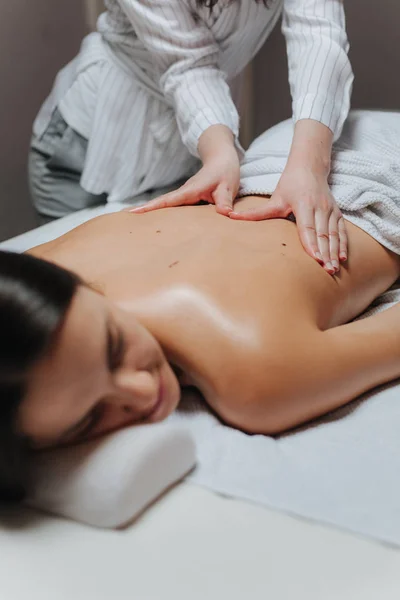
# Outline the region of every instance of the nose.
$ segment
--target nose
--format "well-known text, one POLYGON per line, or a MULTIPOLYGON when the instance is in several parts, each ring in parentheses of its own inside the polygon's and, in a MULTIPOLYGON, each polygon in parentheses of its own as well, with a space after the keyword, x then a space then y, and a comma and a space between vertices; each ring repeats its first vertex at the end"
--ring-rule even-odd
POLYGON ((136 371, 120 370, 116 375, 115 381, 123 407, 126 412, 133 411, 145 411, 152 408, 157 401, 158 397, 158 390, 159 386, 157 378, 150 371, 136 371))

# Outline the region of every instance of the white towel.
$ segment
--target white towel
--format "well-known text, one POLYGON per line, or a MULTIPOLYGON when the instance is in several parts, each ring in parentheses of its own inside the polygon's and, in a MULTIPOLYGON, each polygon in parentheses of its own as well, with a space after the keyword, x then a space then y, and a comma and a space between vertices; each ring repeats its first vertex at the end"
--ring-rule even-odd
MULTIPOLYGON (((372 236, 389 249, 400 254, 400 112, 353 111, 346 122, 342 135, 334 147, 330 180, 331 190, 346 218, 372 236)), ((247 153, 241 171, 240 195, 259 194, 272 194, 285 167, 293 135, 293 121, 285 121, 270 129, 254 141, 247 153)))

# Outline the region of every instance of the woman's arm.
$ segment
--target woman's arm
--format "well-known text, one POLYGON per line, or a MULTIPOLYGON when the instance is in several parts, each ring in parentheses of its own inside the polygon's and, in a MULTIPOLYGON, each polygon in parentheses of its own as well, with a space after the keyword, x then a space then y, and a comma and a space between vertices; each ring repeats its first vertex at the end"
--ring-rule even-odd
MULTIPOLYGON (((252 434, 277 435, 324 415, 348 403, 367 391, 400 377, 400 305, 398 304, 383 312, 367 318, 324 331, 304 329, 301 335, 295 334, 286 346, 276 346, 273 354, 259 365, 259 371, 264 374, 265 383, 254 387, 253 393, 246 397, 233 393, 218 403, 215 409, 221 418, 230 425, 252 434), (277 352, 283 352, 285 359, 277 366, 277 352), (303 343, 307 335, 307 344, 303 343)), ((252 367, 248 373, 248 380, 255 373, 252 367)))
POLYGON ((296 123, 291 151, 288 162, 281 184, 281 194, 290 199, 295 193, 290 184, 294 179, 301 195, 295 205, 300 237, 307 252, 325 264, 329 272, 338 271, 340 260, 347 260, 347 238, 343 218, 329 190, 328 182, 332 144, 339 136, 349 111, 353 74, 347 54, 349 47, 346 33, 343 0, 302 0, 285 0, 284 7, 283 31, 286 38, 289 70, 289 80, 293 102, 293 117, 296 123))
POLYGON ((280 197, 282 202, 287 204, 288 213, 293 212, 296 217, 299 235, 305 250, 323 264, 326 270, 332 274, 339 270, 339 261, 347 261, 347 237, 344 219, 330 191, 328 180, 330 170, 333 136, 333 132, 325 125, 315 120, 309 119, 298 120, 295 126, 293 139, 286 167, 283 173, 275 194, 275 200, 280 197))
POLYGON ((310 255, 323 264, 328 272, 333 273, 339 269, 339 260, 347 259, 347 241, 343 218, 329 190, 328 181, 332 143, 339 136, 350 107, 350 96, 353 78, 351 66, 347 56, 348 46, 342 0, 285 0, 284 5, 283 31, 286 36, 289 71, 289 79, 293 101, 293 117, 296 122, 292 146, 286 168, 271 201, 259 211, 250 213, 234 213, 232 217, 257 219, 284 217, 293 212, 296 217, 303 247, 310 255))
POLYGON ((219 49, 211 31, 201 21, 197 21, 183 0, 119 0, 137 35, 151 55, 158 70, 160 87, 167 101, 174 109, 182 140, 190 152, 202 160, 203 168, 179 190, 163 196, 132 212, 144 212, 162 207, 196 203, 201 199, 215 204, 218 211, 226 215, 230 212, 239 187, 240 158, 243 152, 238 140, 239 118, 223 73, 218 67, 219 49))
POLYGON ((232 131, 234 142, 238 144, 239 118, 223 73, 218 67, 219 49, 210 29, 196 19, 185 2, 181 0, 118 0, 131 23, 138 37, 149 52, 158 71, 160 87, 168 103, 174 108, 180 133, 183 141, 193 155, 199 156, 199 139, 204 131, 214 125, 224 125, 232 131))
POLYGON ((345 268, 339 280, 331 280, 305 257, 297 263, 297 271, 303 283, 294 294, 285 298, 279 286, 279 279, 270 280, 272 293, 276 292, 275 300, 271 301, 271 294, 266 302, 266 311, 273 315, 270 324, 261 326, 261 311, 252 310, 261 330, 260 345, 253 350, 245 348, 237 363, 238 348, 226 368, 223 364, 217 381, 221 391, 218 402, 212 406, 223 419, 232 425, 251 433, 278 434, 325 414, 344 405, 370 389, 400 377, 400 304, 369 317, 354 321, 355 316, 365 311, 372 301, 392 285, 400 276, 400 257, 386 249, 359 228, 349 223, 349 232, 353 261, 345 268), (308 291, 317 279, 323 285, 329 284, 332 293, 311 298, 308 291))
POLYGON ((284 13, 282 29, 286 39, 289 73, 289 80, 293 102, 292 105, 294 122, 304 119, 313 119, 327 126, 333 133, 334 141, 339 137, 345 120, 348 116, 353 78, 352 68, 347 55, 349 47, 345 26, 345 18, 343 0, 284 0, 284 13))

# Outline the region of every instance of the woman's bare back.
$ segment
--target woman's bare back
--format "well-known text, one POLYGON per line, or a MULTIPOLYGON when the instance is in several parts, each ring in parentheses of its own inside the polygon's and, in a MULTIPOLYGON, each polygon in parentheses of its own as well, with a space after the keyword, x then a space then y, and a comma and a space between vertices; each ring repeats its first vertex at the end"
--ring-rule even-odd
MULTIPOLYGON (((133 312, 161 343, 171 361, 182 367, 212 406, 218 410, 225 390, 243 389, 243 382, 254 376, 248 365, 262 365, 262 357, 270 361, 272 347, 276 356, 282 356, 291 345, 302 342, 311 331, 327 329, 348 321, 365 309, 372 300, 390 286, 399 275, 399 260, 358 228, 348 225, 350 261, 335 278, 330 276, 312 259, 306 255, 299 242, 295 224, 285 220, 254 222, 232 221, 217 214, 211 205, 168 209, 136 216, 122 212, 94 219, 56 240, 32 250, 35 255, 53 261, 78 273, 89 283, 133 312)), ((260 198, 247 198, 242 202, 248 206, 259 202, 260 198)))
MULTIPOLYGON (((322 329, 345 322, 355 316, 397 278, 398 259, 359 229, 349 224, 350 260, 337 277, 330 276, 306 255, 300 244, 294 224, 284 219, 256 222, 232 221, 215 213, 215 208, 209 205, 169 209, 138 215, 121 212, 93 219, 56 240, 32 250, 33 254, 59 263, 77 272, 87 281, 98 286, 109 296, 119 301, 135 302, 141 305, 152 304, 156 297, 186 288, 206 296, 232 318, 242 319, 251 312, 257 319, 257 329, 261 329, 264 318, 286 304, 290 312, 311 314, 322 329)), ((246 207, 259 202, 260 198, 253 197, 242 200, 246 207)))

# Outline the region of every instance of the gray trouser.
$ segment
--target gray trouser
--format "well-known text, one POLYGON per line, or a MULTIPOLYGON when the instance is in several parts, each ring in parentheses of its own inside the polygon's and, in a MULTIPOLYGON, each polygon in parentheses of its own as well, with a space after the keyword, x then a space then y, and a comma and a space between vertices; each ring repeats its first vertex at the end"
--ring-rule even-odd
POLYGON ((104 203, 107 198, 107 194, 95 195, 84 190, 80 185, 80 181, 88 145, 87 140, 67 125, 58 110, 55 110, 46 131, 40 138, 33 134, 29 157, 29 183, 33 203, 43 222, 54 218, 58 218, 79 210, 104 203))

